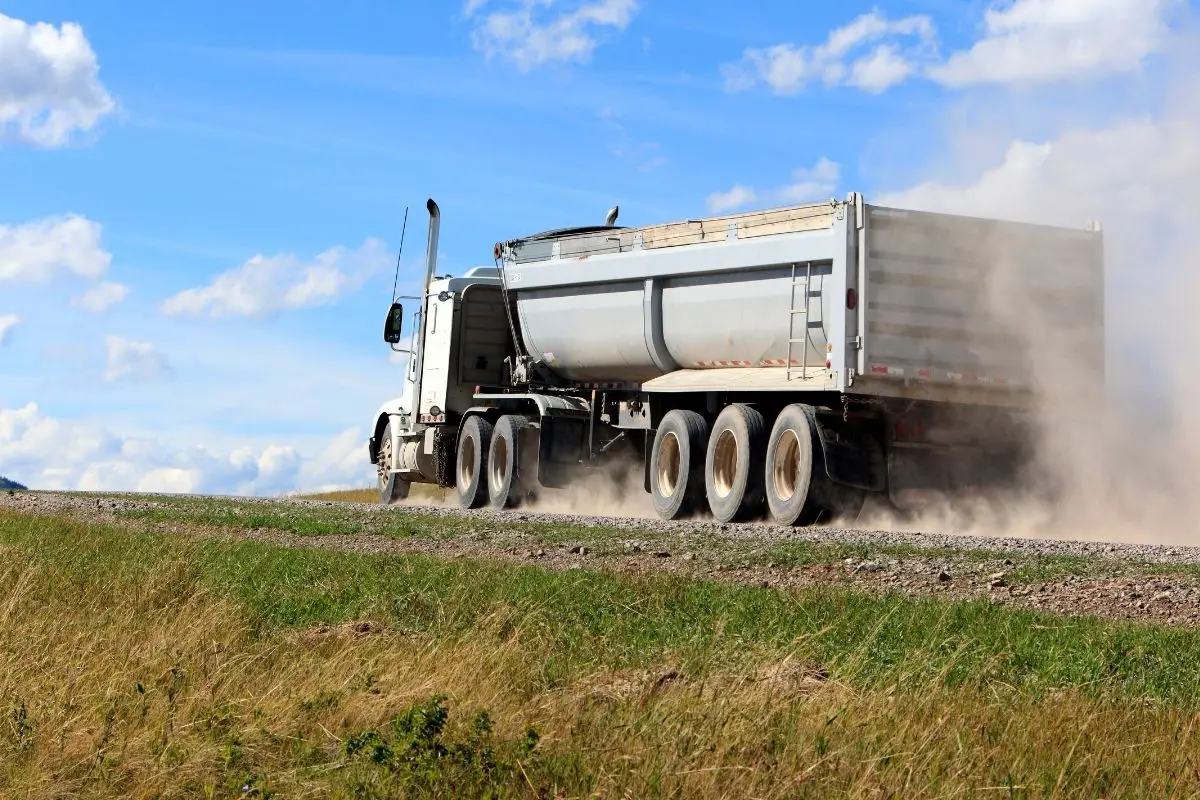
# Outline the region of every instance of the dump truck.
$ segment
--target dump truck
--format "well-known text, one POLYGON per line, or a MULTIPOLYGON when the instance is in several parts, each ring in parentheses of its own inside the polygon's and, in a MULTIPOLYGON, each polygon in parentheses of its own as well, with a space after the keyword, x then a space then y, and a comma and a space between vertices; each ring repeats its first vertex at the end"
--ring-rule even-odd
POLYGON ((384 504, 406 497, 413 482, 454 488, 462 507, 513 508, 618 465, 636 471, 660 518, 702 515, 725 523, 765 518, 783 525, 809 525, 857 512, 870 497, 907 511, 956 495, 1018 485, 1033 455, 1037 405, 1060 365, 1071 365, 1074 392, 1104 391, 1104 280, 1102 231, 1096 222, 1072 228, 876 206, 853 192, 846 199, 636 227, 618 226, 614 208, 602 224, 555 230, 497 242, 487 263, 458 276, 434 275, 441 211, 430 199, 425 279, 411 321, 395 299, 385 319, 384 340, 409 357, 404 391, 379 407, 368 446, 384 504))

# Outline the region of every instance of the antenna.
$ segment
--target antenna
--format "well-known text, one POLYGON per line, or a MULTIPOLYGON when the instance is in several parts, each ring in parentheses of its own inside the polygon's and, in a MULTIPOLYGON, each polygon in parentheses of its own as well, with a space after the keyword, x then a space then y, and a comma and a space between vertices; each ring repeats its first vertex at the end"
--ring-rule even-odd
POLYGON ((398 277, 400 269, 402 252, 406 230, 406 225, 408 213, 408 208, 406 205, 404 216, 404 221, 402 227, 402 232, 397 259, 393 288, 392 303, 396 302, 396 294, 398 286, 398 277))
POLYGON ((607 212, 605 224, 610 227, 615 225, 619 212, 619 206, 616 205, 607 212))

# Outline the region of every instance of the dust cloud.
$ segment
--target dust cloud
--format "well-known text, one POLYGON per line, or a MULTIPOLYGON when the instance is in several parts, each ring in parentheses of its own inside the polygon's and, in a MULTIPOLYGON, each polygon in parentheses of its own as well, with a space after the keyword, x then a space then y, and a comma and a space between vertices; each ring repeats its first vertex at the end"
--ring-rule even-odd
MULTIPOLYGON (((1047 106, 1015 95, 997 116, 1012 115, 1008 129, 1057 130, 1056 135, 1033 141, 1012 140, 1001 160, 964 182, 931 182, 882 198, 887 205, 1077 227, 1093 219, 1103 224, 1105 255, 1105 361, 1100 382, 1085 337, 1077 336, 1082 297, 1073 303, 1069 292, 1048 302, 1017 266, 1026 254, 1010 249, 999 256, 987 292, 988 312, 1007 329, 1013 348, 1023 352, 1035 389, 1036 458, 1027 475, 1028 485, 1053 491, 1021 494, 989 503, 951 502, 905 524, 886 514, 863 517, 858 523, 892 527, 965 529, 978 534, 1103 540, 1200 546, 1200 317, 1192 306, 1200 294, 1200 121, 1200 52, 1189 19, 1164 62, 1115 92, 1109 84, 1089 90, 1073 87, 1053 113, 1026 111, 1047 106), (1133 110, 1099 125, 1093 122, 1101 109, 1124 106, 1133 110), (1075 113, 1078 123, 1062 122, 1075 113)), ((958 165, 988 161, 971 147, 987 137, 959 129, 958 165)), ((1063 262, 1052 266, 1068 287, 1074 264, 1063 262)), ((954 175, 956 164, 933 167, 954 175)))

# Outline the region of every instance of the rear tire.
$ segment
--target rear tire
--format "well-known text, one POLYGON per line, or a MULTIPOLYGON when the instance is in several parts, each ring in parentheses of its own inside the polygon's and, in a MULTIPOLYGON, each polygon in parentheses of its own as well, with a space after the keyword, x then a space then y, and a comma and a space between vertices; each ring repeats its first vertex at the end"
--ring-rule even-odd
POLYGON ((765 506, 763 465, 765 460, 766 428, 762 414, 750 406, 743 404, 733 404, 726 407, 714 422, 708 441, 704 470, 706 494, 709 506, 715 518, 721 522, 744 521, 761 515, 765 506))
POLYGON ((672 520, 691 515, 703 500, 705 451, 708 437, 708 424, 701 415, 693 411, 672 410, 664 416, 655 434, 651 455, 650 474, 651 491, 654 507, 660 518, 672 520))
POLYGON ((491 441, 488 458, 488 493, 491 506, 498 509, 517 507, 528 493, 529 480, 525 474, 527 461, 523 448, 529 423, 525 417, 514 415, 504 415, 497 421, 491 441))
POLYGON ((464 424, 459 436, 456 459, 455 482, 460 504, 463 508, 474 509, 482 507, 488 498, 487 474, 487 455, 490 449, 494 426, 486 419, 479 416, 471 416, 464 424))
POLYGON ((764 476, 767 505, 773 520, 780 525, 813 525, 829 512, 832 486, 824 465, 824 456, 813 409, 807 405, 793 404, 784 408, 777 417, 767 441, 764 476))
POLYGON ((393 443, 391 427, 391 421, 384 428, 377 455, 377 478, 381 504, 388 505, 407 498, 412 483, 391 470, 393 459, 393 443))

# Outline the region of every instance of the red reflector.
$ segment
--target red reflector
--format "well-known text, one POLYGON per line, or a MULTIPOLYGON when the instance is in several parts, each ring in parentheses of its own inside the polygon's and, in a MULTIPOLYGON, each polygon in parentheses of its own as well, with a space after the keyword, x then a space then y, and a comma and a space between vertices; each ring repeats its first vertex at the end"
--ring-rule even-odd
POLYGON ((877 374, 888 374, 889 370, 887 366, 873 365, 871 368, 871 372, 877 374))
POLYGON ((825 362, 825 368, 827 369, 831 368, 832 364, 831 360, 827 359, 825 362))
POLYGON ((857 303, 857 294, 855 288, 848 288, 846 295, 846 305, 849 310, 855 310, 857 303))

